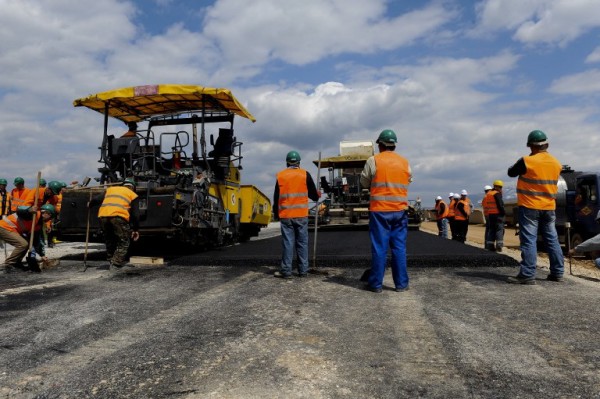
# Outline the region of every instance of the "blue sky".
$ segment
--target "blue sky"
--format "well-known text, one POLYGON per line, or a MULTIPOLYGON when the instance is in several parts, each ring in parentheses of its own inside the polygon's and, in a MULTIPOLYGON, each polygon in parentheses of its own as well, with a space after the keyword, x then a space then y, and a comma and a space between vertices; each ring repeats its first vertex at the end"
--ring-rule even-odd
MULTIPOLYGON (((229 88, 257 119, 257 123, 236 122, 236 136, 244 142, 244 184, 255 184, 271 197, 276 172, 284 166, 285 153, 293 148, 302 154, 304 166, 316 177, 311 159, 338 154, 340 141, 374 139, 382 129, 392 128, 401 139, 397 150, 411 162, 415 180, 409 192, 411 198, 421 197, 426 205, 432 205, 435 196, 464 189, 480 198, 484 185, 502 178, 510 191, 516 181, 505 176, 507 168, 528 151, 524 143, 530 130, 541 129, 549 135, 551 152, 562 162, 578 170, 600 170, 597 153, 600 142, 600 0, 385 1, 381 0, 229 0, 207 1, 143 0, 132 1, 0 0, 0 136, 4 145, 0 165, 0 175, 10 181, 20 175, 31 184, 38 169, 48 179, 71 181, 97 175, 102 118, 90 110, 72 107, 72 100, 100 91, 143 84, 177 83, 229 88)), ((110 132, 122 132, 123 125, 114 121, 110 132)))

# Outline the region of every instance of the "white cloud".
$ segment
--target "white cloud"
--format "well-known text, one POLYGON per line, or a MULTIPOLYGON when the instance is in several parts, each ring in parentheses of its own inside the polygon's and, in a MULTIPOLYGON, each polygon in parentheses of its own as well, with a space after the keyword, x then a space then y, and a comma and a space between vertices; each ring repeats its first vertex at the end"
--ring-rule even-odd
POLYGON ((588 63, 595 63, 600 62, 600 46, 598 47, 597 47, 586 57, 585 62, 588 63))
POLYGON ((553 81, 549 91, 554 93, 563 94, 596 94, 600 93, 600 69, 592 69, 584 72, 562 77, 553 81))
POLYGON ((514 31, 513 39, 526 44, 549 44, 564 46, 591 30, 600 26, 600 8, 597 0, 485 0, 476 6, 479 21, 475 32, 495 32, 505 30, 514 31))

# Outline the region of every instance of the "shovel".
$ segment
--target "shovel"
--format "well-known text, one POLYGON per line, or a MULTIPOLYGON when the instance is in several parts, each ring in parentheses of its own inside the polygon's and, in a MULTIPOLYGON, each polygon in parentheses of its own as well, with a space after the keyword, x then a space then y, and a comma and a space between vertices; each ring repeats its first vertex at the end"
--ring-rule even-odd
MULTIPOLYGON (((307 271, 312 274, 325 275, 330 274, 326 271, 322 270, 317 267, 316 255, 317 251, 318 225, 319 213, 319 204, 317 199, 317 203, 315 207, 314 237, 313 255, 312 264, 312 268, 307 271)), ((321 152, 319 152, 318 166, 317 177, 317 190, 320 190, 320 180, 321 158, 321 152)))
POLYGON ((85 244, 85 248, 83 266, 82 272, 85 272, 87 269, 87 265, 88 247, 89 241, 90 221, 90 217, 91 209, 89 205, 92 199, 92 193, 90 190, 89 198, 87 206, 88 206, 87 215, 86 235, 85 244))
MULTIPOLYGON (((33 245, 35 229, 36 224, 37 220, 37 212, 33 214, 32 226, 31 227, 29 243, 28 254, 26 258, 26 261, 30 269, 35 272, 42 272, 37 262, 35 254, 33 254, 33 245)), ((41 178, 41 171, 38 171, 37 174, 36 185, 34 197, 34 206, 38 207, 39 193, 39 182, 41 178)))

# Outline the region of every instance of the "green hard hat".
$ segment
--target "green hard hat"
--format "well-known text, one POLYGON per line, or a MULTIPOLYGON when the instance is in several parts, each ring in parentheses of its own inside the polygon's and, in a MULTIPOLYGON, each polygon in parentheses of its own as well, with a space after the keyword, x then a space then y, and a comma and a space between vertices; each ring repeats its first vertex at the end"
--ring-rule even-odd
POLYGON ((21 177, 17 177, 14 179, 14 183, 15 185, 20 184, 24 184, 24 179, 21 177))
POLYGON ((535 130, 531 132, 530 132, 527 139, 527 145, 534 145, 539 146, 547 144, 547 137, 545 133, 543 131, 539 130, 535 130))
POLYGON ((123 186, 131 186, 135 188, 137 186, 136 182, 132 179, 125 179, 123 182, 123 186))
POLYGON ((39 180, 39 184, 41 187, 45 187, 47 184, 46 180, 44 178, 40 178, 39 180))
POLYGON ((62 188, 66 188, 67 186, 66 182, 60 181, 59 183, 61 184, 62 188))
POLYGON ((62 188, 62 185, 57 181, 52 181, 48 183, 48 187, 50 188, 53 193, 53 194, 58 195, 60 192, 62 188))
POLYGON ((288 153, 286 157, 286 163, 292 164, 296 164, 300 162, 301 160, 300 154, 296 151, 295 150, 288 152, 288 153))
POLYGON ((51 214, 52 217, 54 217, 56 213, 56 210, 54 206, 50 204, 43 204, 40 209, 41 211, 45 211, 51 214))
POLYGON ((7 185, 7 180, 3 178, 0 178, 0 185, 7 185))
POLYGON ((397 142, 397 138, 396 134, 393 130, 387 129, 381 132, 377 140, 376 141, 377 144, 382 144, 386 146, 396 146, 397 142))

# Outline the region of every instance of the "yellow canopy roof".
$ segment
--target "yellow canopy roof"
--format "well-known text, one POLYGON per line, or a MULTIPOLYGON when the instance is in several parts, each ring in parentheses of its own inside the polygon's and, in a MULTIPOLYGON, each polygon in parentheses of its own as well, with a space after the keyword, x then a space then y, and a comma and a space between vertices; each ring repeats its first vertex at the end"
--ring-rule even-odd
MULTIPOLYGON (((335 169, 338 168, 363 168, 369 156, 363 155, 346 155, 342 156, 337 156, 325 158, 321 159, 321 168, 327 168, 331 167, 335 169)), ((319 165, 319 161, 314 159, 313 163, 317 166, 319 165)))
POLYGON ((230 90, 223 88, 209 88, 201 86, 187 85, 168 85, 154 85, 138 86, 118 89, 90 95, 87 97, 78 99, 73 102, 74 106, 83 106, 104 114, 105 110, 105 104, 109 102, 109 115, 124 122, 138 122, 157 115, 172 114, 189 111, 200 111, 204 109, 208 112, 228 111, 251 120, 255 123, 255 119, 233 95, 230 90))

